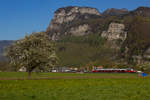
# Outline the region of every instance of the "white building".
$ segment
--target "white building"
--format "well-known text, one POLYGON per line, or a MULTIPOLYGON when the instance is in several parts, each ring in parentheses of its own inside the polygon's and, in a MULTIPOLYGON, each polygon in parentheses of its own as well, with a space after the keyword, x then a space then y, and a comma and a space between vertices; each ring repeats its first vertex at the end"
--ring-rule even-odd
POLYGON ((26 70, 27 72, 26 67, 21 67, 19 70, 19 72, 26 72, 26 70))

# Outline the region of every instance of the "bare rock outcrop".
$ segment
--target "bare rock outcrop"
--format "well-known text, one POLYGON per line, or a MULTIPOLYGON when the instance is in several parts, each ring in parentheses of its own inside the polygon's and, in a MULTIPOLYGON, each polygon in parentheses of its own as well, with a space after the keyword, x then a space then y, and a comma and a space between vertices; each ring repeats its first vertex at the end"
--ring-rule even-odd
POLYGON ((64 7, 66 8, 61 8, 59 9, 55 12, 53 20, 52 20, 50 25, 47 30, 47 33, 51 36, 53 40, 55 40, 60 39, 58 38, 64 35, 69 35, 80 36, 85 35, 89 33, 90 33, 90 29, 91 29, 89 25, 86 23, 79 23, 82 21, 87 20, 91 18, 96 18, 101 16, 101 15, 97 9, 96 8, 82 7, 64 7))
POLYGON ((106 31, 102 31, 104 32, 100 35, 103 37, 105 37, 109 40, 114 40, 121 39, 123 42, 126 38, 126 34, 127 35, 125 31, 124 32, 125 26, 124 24, 115 23, 111 23, 109 26, 108 30, 106 31))
POLYGON ((88 34, 88 32, 85 32, 90 29, 89 25, 87 24, 83 24, 85 25, 79 25, 81 26, 71 28, 70 33, 72 33, 72 35, 77 36, 82 36, 88 34))
POLYGON ((115 23, 111 23, 109 26, 108 30, 107 31, 103 31, 101 35, 102 37, 108 39, 106 40, 111 41, 112 45, 113 43, 112 47, 116 47, 115 48, 119 46, 119 49, 121 45, 125 40, 127 36, 127 32, 123 31, 125 30, 125 25, 123 24, 115 23))
MULTIPOLYGON (((67 8, 62 8, 58 9, 55 13, 54 18, 52 22, 54 22, 60 24, 70 22, 74 20, 76 19, 74 18, 76 18, 80 15, 89 14, 94 15, 98 15, 99 17, 100 14, 96 8, 82 7, 65 7, 67 8)), ((86 19, 86 16, 85 17, 86 19)))

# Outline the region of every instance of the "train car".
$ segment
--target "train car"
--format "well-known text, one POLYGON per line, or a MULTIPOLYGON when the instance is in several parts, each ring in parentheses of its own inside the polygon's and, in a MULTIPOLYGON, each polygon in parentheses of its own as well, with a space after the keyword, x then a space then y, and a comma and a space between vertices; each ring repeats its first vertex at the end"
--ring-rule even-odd
POLYGON ((114 73, 112 72, 121 73, 136 73, 136 71, 135 70, 130 68, 125 69, 121 69, 117 68, 119 69, 111 68, 99 68, 101 69, 97 68, 95 69, 91 72, 96 73, 114 73))

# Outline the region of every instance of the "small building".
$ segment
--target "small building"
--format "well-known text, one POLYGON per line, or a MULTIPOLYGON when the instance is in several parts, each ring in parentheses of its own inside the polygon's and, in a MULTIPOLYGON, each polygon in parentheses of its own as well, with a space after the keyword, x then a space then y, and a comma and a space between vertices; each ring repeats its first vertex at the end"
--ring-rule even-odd
POLYGON ((26 67, 21 67, 19 70, 19 72, 26 72, 26 70, 27 72, 26 67))

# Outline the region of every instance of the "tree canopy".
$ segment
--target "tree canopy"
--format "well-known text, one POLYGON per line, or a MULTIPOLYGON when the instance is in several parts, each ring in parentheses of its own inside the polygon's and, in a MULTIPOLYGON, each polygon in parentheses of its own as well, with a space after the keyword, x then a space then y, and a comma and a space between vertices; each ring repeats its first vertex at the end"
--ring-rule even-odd
POLYGON ((21 67, 26 67, 26 68, 28 72, 30 77, 32 71, 35 69, 44 70, 49 70, 49 68, 54 67, 57 63, 57 57, 56 57, 54 44, 48 36, 44 32, 41 32, 37 33, 33 33, 30 35, 24 36, 26 37, 17 41, 11 45, 6 49, 6 56, 8 56, 10 58, 11 64, 15 65, 19 65, 19 69, 21 67))

